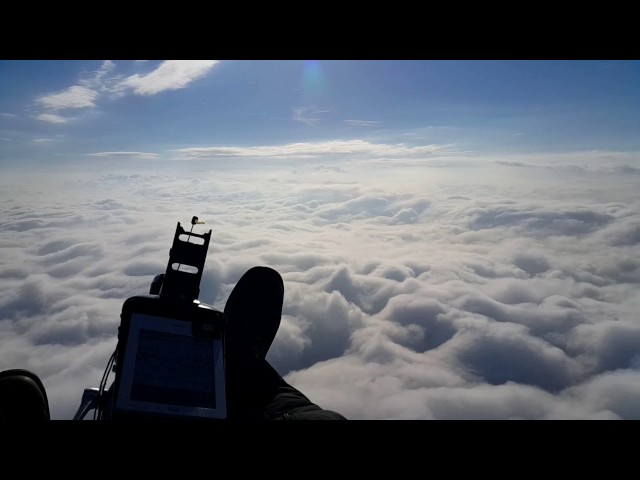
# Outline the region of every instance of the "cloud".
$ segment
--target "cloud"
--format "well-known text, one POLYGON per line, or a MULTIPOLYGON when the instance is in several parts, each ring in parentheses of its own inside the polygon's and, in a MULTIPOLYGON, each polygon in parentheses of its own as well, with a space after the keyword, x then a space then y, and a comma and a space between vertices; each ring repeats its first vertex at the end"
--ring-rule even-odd
POLYGON ((430 155, 439 151, 441 147, 433 145, 411 147, 403 144, 377 144, 362 140, 355 139, 353 140, 339 140, 311 143, 296 143, 277 146, 231 147, 194 147, 177 150, 185 159, 205 159, 227 157, 270 157, 274 158, 293 157, 307 158, 330 155, 355 155, 403 157, 410 156, 430 155))
POLYGON ((573 165, 569 164, 559 165, 540 165, 518 161, 495 161, 500 165, 519 168, 538 169, 560 170, 568 172, 581 174, 593 172, 624 174, 640 174, 640 168, 632 165, 623 164, 621 165, 573 165))
POLYGON ((359 126, 363 126, 367 127, 372 126, 377 126, 381 123, 376 121, 362 120, 356 120, 350 119, 348 120, 344 120, 344 122, 350 125, 359 126))
POLYGON ((590 233, 600 229, 615 218, 611 215, 592 211, 586 207, 564 212, 536 210, 532 211, 507 207, 500 207, 492 209, 477 209, 473 219, 468 226, 472 230, 489 229, 499 227, 516 228, 522 231, 530 232, 536 236, 559 235, 580 235, 590 233))
MULTIPOLYGON (((201 300, 220 309, 240 276, 253 265, 268 265, 282 273, 286 293, 281 326, 267 358, 289 382, 319 404, 354 419, 639 419, 640 329, 637 318, 640 259, 638 176, 588 171, 577 177, 568 171, 543 169, 531 176, 499 163, 449 159, 449 167, 427 163, 409 168, 381 164, 378 170, 357 162, 341 163, 339 169, 326 168, 326 154, 311 155, 308 162, 247 162, 241 169, 219 169, 216 163, 199 165, 197 176, 179 164, 127 165, 127 172, 109 174, 90 170, 37 172, 13 169, 0 177, 0 190, 7 193, 0 212, 0 368, 29 368, 44 378, 54 418, 71 418, 85 388, 97 386, 116 343, 120 310, 126 297, 147 292, 153 276, 165 270, 176 221, 187 222, 196 214, 213 232, 202 282, 201 300)), ((349 152, 367 159, 384 150, 412 151, 408 146, 338 141, 254 150, 252 156, 269 159, 267 152, 349 152)), ((145 152, 96 152, 97 156, 141 154, 145 152)), ((241 147, 227 147, 235 154, 252 152, 241 147)))
POLYGON ((95 106, 95 101, 98 96, 98 92, 84 86, 74 85, 63 91, 57 93, 44 95, 36 99, 36 103, 47 109, 53 110, 70 109, 93 107, 95 106))
POLYGON ((174 60, 172 61, 165 61, 155 70, 145 75, 136 74, 128 77, 119 83, 119 87, 123 89, 128 89, 138 95, 154 95, 164 91, 182 89, 192 82, 206 75, 219 61, 199 60, 174 60))
POLYGON ((515 158, 508 156, 503 156, 486 160, 505 166, 511 167, 557 171, 571 173, 587 174, 595 172, 610 173, 625 173, 626 168, 633 171, 637 169, 636 165, 640 159, 640 154, 636 151, 616 151, 593 150, 589 151, 581 151, 541 154, 520 154, 515 158))
POLYGON ((117 76, 111 76, 112 72, 117 68, 114 62, 106 59, 98 69, 85 75, 81 80, 80 78, 79 83, 87 88, 101 91, 108 90, 108 86, 120 77, 117 76))
POLYGON ((67 117, 59 116, 61 115, 44 113, 36 116, 35 118, 39 120, 51 123, 55 123, 59 124, 68 123, 71 119, 67 117))
POLYGON ((306 107, 299 106, 295 107, 292 107, 292 119, 310 126, 315 126, 321 119, 322 114, 327 113, 329 110, 323 108, 315 107, 306 107))
POLYGON ((146 159, 156 159, 159 155, 155 153, 143 152, 133 152, 121 151, 119 152, 100 152, 85 154, 87 156, 99 157, 116 158, 123 158, 146 159))
POLYGON ((8 118, 15 118, 16 116, 15 114, 7 113, 0 112, 0 116, 2 116, 8 118))
POLYGON ((596 413, 600 418, 623 419, 640 419, 640 371, 636 370, 618 370, 598 375, 583 384, 568 390, 563 396, 568 398, 576 405, 588 405, 590 410, 596 413))
POLYGON ((163 91, 181 89, 207 74, 218 61, 202 61, 188 60, 164 61, 156 69, 145 75, 136 74, 125 78, 120 74, 116 73, 117 66, 112 60, 104 60, 96 70, 84 73, 75 84, 59 92, 42 95, 35 99, 36 106, 45 111, 36 115, 36 119, 51 123, 67 123, 72 119, 59 115, 59 111, 97 108, 99 102, 105 98, 118 98, 127 94, 146 95, 154 95, 163 91))

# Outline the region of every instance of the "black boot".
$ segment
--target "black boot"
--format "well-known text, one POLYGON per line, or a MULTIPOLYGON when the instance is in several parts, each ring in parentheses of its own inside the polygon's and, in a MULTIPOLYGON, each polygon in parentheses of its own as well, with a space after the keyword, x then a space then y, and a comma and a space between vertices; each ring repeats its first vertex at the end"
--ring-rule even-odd
POLYGON ((228 419, 233 420, 347 420, 344 416, 336 412, 322 409, 303 394, 284 380, 265 358, 280 325, 284 292, 283 280, 279 273, 269 267, 254 267, 245 273, 233 289, 225 306, 226 329, 225 338, 225 358, 228 419))
POLYGON ((275 337, 280 325, 284 293, 284 286, 282 278, 278 272, 268 267, 257 266, 247 271, 238 282, 232 291, 225 305, 224 312, 226 319, 226 345, 229 353, 234 354, 234 350, 251 350, 256 358, 264 359, 275 337))
POLYGON ((33 421, 50 420, 50 414, 48 400, 45 388, 38 376, 28 370, 20 369, 13 369, 0 372, 0 421, 33 421))
POLYGON ((264 375, 266 363, 265 357, 276 335, 280 324, 284 293, 284 285, 280 274, 271 268, 258 266, 247 271, 238 282, 232 291, 226 303, 224 311, 225 319, 225 365, 228 419, 259 419, 263 414, 264 408, 273 396, 273 379, 264 375))

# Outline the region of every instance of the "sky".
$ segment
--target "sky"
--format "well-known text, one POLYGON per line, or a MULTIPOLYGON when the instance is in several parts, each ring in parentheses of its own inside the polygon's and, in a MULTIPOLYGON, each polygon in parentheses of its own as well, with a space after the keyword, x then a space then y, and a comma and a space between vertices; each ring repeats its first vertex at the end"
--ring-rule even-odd
POLYGON ((281 273, 286 287, 281 325, 267 359, 290 382, 318 404, 356 420, 523 419, 640 419, 640 62, 617 60, 423 60, 235 60, 209 61, 13 60, 0 62, 0 368, 26 368, 38 374, 47 388, 53 419, 72 419, 85 388, 98 386, 115 345, 121 305, 130 296, 146 293, 154 276, 165 271, 176 224, 198 216, 212 233, 199 299, 221 310, 236 281, 253 265, 267 265, 281 273))

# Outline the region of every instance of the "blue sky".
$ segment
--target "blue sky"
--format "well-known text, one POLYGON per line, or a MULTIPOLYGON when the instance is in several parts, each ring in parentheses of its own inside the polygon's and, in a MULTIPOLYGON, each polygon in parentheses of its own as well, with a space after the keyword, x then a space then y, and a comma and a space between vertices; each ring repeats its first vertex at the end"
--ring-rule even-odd
POLYGON ((640 145, 640 61, 444 61, 358 61, 354 60, 216 61, 0 61, 0 152, 3 163, 89 161, 97 154, 122 158, 128 151, 160 159, 174 160, 182 149, 220 147, 283 147, 296 143, 311 143, 320 148, 326 142, 361 140, 371 145, 372 152, 379 145, 427 146, 471 154, 637 150, 640 145))
POLYGON ((177 220, 185 224, 196 214, 213 231, 199 298, 221 310, 237 280, 253 265, 268 265, 282 274, 286 288, 281 326, 267 358, 283 377, 320 405, 355 419, 640 419, 640 130, 640 62, 636 61, 71 61, 0 61, 0 369, 27 368, 43 378, 55 419, 72 419, 85 387, 97 387, 116 343, 120 312, 125 298, 147 292, 153 276, 164 271, 177 220))

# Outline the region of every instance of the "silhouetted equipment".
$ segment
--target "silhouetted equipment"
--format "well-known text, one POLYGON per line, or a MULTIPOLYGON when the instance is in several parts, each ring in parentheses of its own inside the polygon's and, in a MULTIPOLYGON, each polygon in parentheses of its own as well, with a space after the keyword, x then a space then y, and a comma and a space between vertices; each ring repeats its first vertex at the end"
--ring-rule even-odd
MULTIPOLYGON (((199 288, 211 235, 211 230, 204 234, 197 234, 190 232, 186 232, 179 222, 178 222, 172 246, 170 252, 169 260, 160 291, 160 297, 172 301, 191 301, 197 299, 200 292, 199 288), (202 244, 194 243, 191 239, 202 239, 202 244), (188 238, 183 239, 184 235, 188 238)), ((197 222, 197 217, 193 217, 192 226, 197 222)))
POLYGON ((96 420, 113 420, 137 418, 226 419, 224 355, 224 322, 223 313, 199 301, 200 285, 212 230, 203 234, 193 233, 193 225, 205 223, 193 216, 191 231, 187 232, 178 221, 165 273, 156 276, 150 284, 149 294, 127 298, 123 304, 116 349, 109 361, 99 388, 85 388, 80 406, 74 418, 81 421, 92 409, 96 420), (110 389, 105 389, 110 372, 116 374, 110 389))

